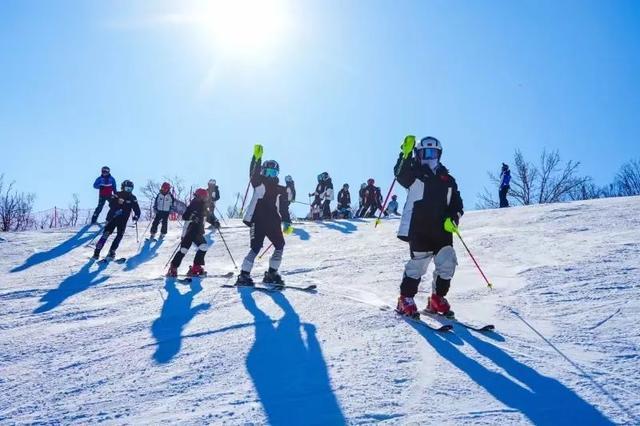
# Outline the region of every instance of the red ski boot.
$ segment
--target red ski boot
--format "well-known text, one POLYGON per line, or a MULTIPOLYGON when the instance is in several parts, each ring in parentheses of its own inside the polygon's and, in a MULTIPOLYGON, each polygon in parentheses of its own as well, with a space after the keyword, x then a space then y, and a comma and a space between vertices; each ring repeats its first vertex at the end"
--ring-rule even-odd
POLYGON ((411 297, 399 296, 396 311, 400 314, 415 318, 419 318, 419 314, 414 299, 411 297))
POLYGON ((451 311, 450 306, 447 300, 444 296, 440 296, 434 293, 429 299, 427 304, 426 311, 434 314, 440 314, 447 317, 453 317, 454 315, 453 311, 451 311))
POLYGON ((169 269, 166 274, 166 277, 174 278, 177 277, 177 268, 173 266, 170 266, 169 269))
POLYGON ((188 277, 199 277, 206 276, 207 272, 203 269, 202 265, 198 265, 194 264, 194 265, 190 266, 188 271, 187 274, 188 277))

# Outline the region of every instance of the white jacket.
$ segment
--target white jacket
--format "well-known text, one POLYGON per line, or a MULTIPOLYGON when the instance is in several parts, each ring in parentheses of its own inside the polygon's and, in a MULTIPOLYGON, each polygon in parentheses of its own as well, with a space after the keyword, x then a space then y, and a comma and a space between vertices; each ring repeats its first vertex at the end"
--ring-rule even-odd
POLYGON ((155 210, 159 212, 170 212, 173 205, 174 199, 171 193, 164 194, 160 193, 156 196, 154 206, 155 210))

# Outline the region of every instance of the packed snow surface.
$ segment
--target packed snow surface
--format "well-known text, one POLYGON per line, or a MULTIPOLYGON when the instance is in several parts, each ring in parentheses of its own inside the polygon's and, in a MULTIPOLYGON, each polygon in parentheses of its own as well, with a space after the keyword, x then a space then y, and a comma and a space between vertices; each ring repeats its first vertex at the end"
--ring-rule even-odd
MULTIPOLYGON (((164 242, 136 244, 134 228, 129 228, 117 255, 129 257, 125 264, 100 265, 88 260, 92 250, 85 246, 98 231, 98 227, 6 234, 0 248, 0 423, 67 423, 298 424, 625 424, 640 424, 640 198, 621 198, 467 213, 460 224, 463 238, 495 287, 489 290, 459 240, 454 241, 459 264, 448 298, 458 318, 480 325, 495 323, 496 332, 481 334, 455 325, 453 333, 437 333, 380 308, 395 305, 404 265, 409 256, 408 245, 395 238, 398 219, 388 219, 375 229, 371 220, 296 223, 296 232, 288 237, 282 271, 286 283, 298 285, 318 284, 316 294, 288 289, 272 293, 220 287, 235 280, 220 276, 235 269, 217 233, 211 233, 206 267, 211 277, 190 285, 164 279, 165 266, 181 234, 177 223, 173 223, 164 242)), ((221 230, 237 263, 248 251, 249 229, 234 219, 221 230)), ((416 299, 422 309, 431 286, 430 271, 416 299)), ((257 263, 252 275, 258 281, 268 265, 268 254, 257 263)), ((193 254, 193 248, 180 269, 185 273, 193 254)))

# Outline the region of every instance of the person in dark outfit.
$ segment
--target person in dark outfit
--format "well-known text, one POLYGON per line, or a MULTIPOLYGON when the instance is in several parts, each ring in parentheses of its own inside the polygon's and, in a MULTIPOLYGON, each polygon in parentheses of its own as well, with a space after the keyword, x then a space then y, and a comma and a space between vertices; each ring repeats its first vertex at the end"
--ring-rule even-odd
POLYGON ((509 207, 509 203, 507 197, 508 192, 510 188, 511 173, 508 165, 503 162, 500 178, 499 196, 500 204, 500 208, 509 207))
POLYGON ((314 200, 311 206, 312 212, 314 207, 320 207, 322 219, 330 219, 331 217, 330 203, 334 196, 334 190, 332 180, 327 171, 318 175, 318 184, 314 193, 310 193, 309 196, 313 196, 314 200))
POLYGON ((346 182, 338 193, 337 200, 338 204, 337 209, 334 213, 334 218, 342 218, 349 219, 351 216, 351 199, 349 190, 349 186, 346 182))
POLYGON ((296 194, 295 183, 291 176, 287 175, 285 178, 286 189, 287 191, 289 204, 295 202, 296 198, 296 194))
MULTIPOLYGON (((91 224, 96 224, 99 216, 106 202, 110 200, 115 192, 117 187, 115 179, 111 175, 109 166, 104 166, 101 170, 101 175, 94 182, 93 187, 99 190, 99 199, 98 204, 94 212, 91 220, 91 224)), ((111 219, 108 215, 107 217, 107 222, 111 219)))
POLYGON ((388 216, 390 214, 399 215, 398 211, 398 207, 397 196, 398 195, 392 195, 391 200, 388 204, 386 209, 384 213, 385 216, 388 216))
POLYGON ((364 206, 362 212, 362 217, 375 217, 376 211, 382 207, 382 196, 380 188, 375 186, 375 182, 373 178, 367 180, 367 185, 364 189, 364 206))
POLYGON ((187 276, 201 276, 206 275, 203 265, 205 264, 205 257, 208 247, 207 241, 204 237, 204 225, 208 212, 207 200, 208 196, 207 190, 203 188, 199 188, 194 193, 194 197, 182 216, 184 221, 182 239, 181 238, 180 248, 173 258, 171 264, 167 273, 167 277, 177 277, 177 270, 188 251, 193 244, 197 245, 197 250, 194 259, 193 265, 189 267, 187 276))
POLYGON ((220 223, 216 217, 215 212, 216 202, 220 199, 220 195, 219 188, 213 178, 208 181, 207 193, 208 191, 207 202, 208 214, 207 218, 207 222, 211 224, 216 229, 220 227, 220 223))
POLYGON ((278 163, 271 159, 261 164, 263 149, 261 145, 256 145, 250 165, 250 181, 254 191, 243 220, 246 225, 251 227, 250 236, 250 249, 242 264, 241 271, 237 279, 236 285, 255 285, 250 275, 255 260, 264 244, 264 239, 268 238, 274 246, 274 251, 269 261, 269 269, 264 273, 263 283, 283 285, 284 283, 278 271, 281 264, 285 242, 283 233, 288 234, 293 231, 290 223, 288 195, 285 187, 279 184, 278 176, 280 169, 278 163))
POLYGON ((94 252, 93 259, 98 259, 102 249, 110 235, 117 229, 117 234, 111 245, 107 258, 109 260, 115 259, 116 251, 123 237, 129 217, 132 211, 134 212, 133 222, 137 222, 141 214, 137 199, 132 193, 134 186, 131 181, 125 180, 121 186, 122 190, 114 194, 109 201, 110 209, 108 215, 111 218, 106 225, 102 235, 96 244, 94 252))
POLYGON ((168 182, 164 182, 161 187, 160 191, 155 198, 153 209, 154 209, 155 216, 151 225, 150 234, 150 239, 153 240, 157 231, 158 226, 162 221, 160 238, 164 238, 164 237, 168 231, 168 218, 174 204, 174 198, 170 191, 171 191, 171 186, 168 182))
POLYGON ((356 217, 360 217, 364 216, 365 196, 365 190, 367 186, 367 184, 366 183, 362 183, 359 190, 359 205, 358 209, 356 213, 356 217))
POLYGON ((453 245, 453 234, 463 213, 463 203, 455 180, 440 162, 443 147, 435 137, 424 137, 416 147, 414 136, 407 136, 402 146, 402 152, 395 167, 395 173, 399 184, 408 189, 407 199, 398 232, 398 239, 409 242, 411 259, 407 262, 400 288, 397 311, 405 315, 414 316, 419 315, 414 300, 420 282, 431 260, 435 263, 431 293, 426 310, 447 315, 453 315, 448 302, 445 298, 450 288, 450 282, 454 275, 457 261, 453 245))

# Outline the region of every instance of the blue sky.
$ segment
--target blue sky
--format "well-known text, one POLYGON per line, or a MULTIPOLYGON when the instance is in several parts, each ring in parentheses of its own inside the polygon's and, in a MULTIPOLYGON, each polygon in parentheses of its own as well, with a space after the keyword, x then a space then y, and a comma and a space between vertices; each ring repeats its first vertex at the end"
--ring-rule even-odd
MULTIPOLYGON (((437 136, 444 146, 443 162, 457 179, 466 205, 472 209, 483 186, 488 185, 486 170, 498 170, 501 162, 510 160, 516 147, 536 158, 542 148, 559 149, 564 158, 582 161, 582 170, 602 185, 611 181, 618 167, 630 157, 640 157, 640 3, 633 1, 293 1, 274 4, 280 12, 278 33, 269 45, 234 53, 232 40, 216 39, 205 21, 193 22, 203 5, 195 2, 129 1, 2 1, 0 19, 0 139, 3 153, 0 170, 22 190, 37 193, 37 209, 69 204, 72 193, 79 193, 83 206, 92 207, 97 196, 91 186, 102 165, 109 165, 118 181, 128 178, 140 185, 149 178, 160 179, 165 175, 181 175, 187 182, 204 185, 209 178, 216 178, 223 193, 223 207, 233 202, 233 193, 244 191, 253 143, 263 143, 266 158, 279 160, 282 174, 292 174, 302 199, 314 187, 316 174, 328 170, 337 186, 349 181, 353 190, 370 176, 387 191, 402 137, 408 134, 437 136)), ((234 29, 270 19, 269 13, 229 22, 234 29)))

